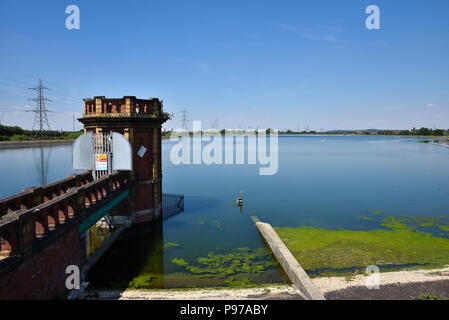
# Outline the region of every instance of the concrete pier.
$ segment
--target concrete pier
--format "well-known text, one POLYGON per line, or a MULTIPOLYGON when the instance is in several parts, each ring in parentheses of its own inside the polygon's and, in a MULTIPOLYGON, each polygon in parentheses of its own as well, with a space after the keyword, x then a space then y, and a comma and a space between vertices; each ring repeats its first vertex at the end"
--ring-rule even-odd
POLYGON ((307 274, 296 259, 284 244, 270 224, 261 222, 256 217, 252 217, 259 231, 266 242, 269 246, 293 284, 301 291, 307 299, 314 300, 325 300, 324 296, 313 283, 307 274))

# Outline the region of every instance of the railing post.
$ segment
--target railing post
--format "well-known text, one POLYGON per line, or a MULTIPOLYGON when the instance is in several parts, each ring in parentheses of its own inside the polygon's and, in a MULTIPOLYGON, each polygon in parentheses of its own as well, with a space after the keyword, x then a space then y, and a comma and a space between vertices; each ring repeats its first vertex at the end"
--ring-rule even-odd
POLYGON ((33 193, 32 198, 32 207, 36 206, 44 202, 44 197, 43 188, 41 187, 35 187, 31 189, 33 193))
POLYGON ((0 221, 0 259, 3 258, 12 256, 18 253, 20 249, 19 247, 18 226, 18 221, 13 217, 7 217, 0 221))

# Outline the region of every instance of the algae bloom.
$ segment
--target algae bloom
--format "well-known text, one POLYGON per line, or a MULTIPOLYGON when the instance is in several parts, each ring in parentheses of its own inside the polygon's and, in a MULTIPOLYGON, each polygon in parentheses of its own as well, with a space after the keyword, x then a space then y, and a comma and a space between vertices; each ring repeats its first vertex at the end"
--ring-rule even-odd
MULTIPOLYGON (((265 248, 260 248, 253 250, 249 248, 238 248, 227 254, 216 254, 211 252, 205 257, 200 257, 196 259, 196 263, 190 264, 183 259, 176 258, 171 261, 179 266, 183 266, 188 271, 199 276, 206 277, 213 277, 224 278, 232 275, 244 273, 260 274, 277 264, 268 253, 265 248)), ((229 279, 227 280, 231 281, 234 279, 229 279)))
POLYGON ((398 266, 396 267, 416 265, 439 266, 449 264, 449 238, 436 236, 431 233, 416 230, 425 227, 435 227, 448 232, 449 219, 444 217, 435 218, 419 217, 412 217, 401 215, 384 217, 379 220, 364 217, 360 219, 374 221, 384 228, 370 231, 355 231, 343 229, 331 230, 303 226, 298 228, 275 228, 278 234, 292 253, 304 268, 310 270, 315 270, 324 268, 336 270, 373 265, 384 266, 398 266))

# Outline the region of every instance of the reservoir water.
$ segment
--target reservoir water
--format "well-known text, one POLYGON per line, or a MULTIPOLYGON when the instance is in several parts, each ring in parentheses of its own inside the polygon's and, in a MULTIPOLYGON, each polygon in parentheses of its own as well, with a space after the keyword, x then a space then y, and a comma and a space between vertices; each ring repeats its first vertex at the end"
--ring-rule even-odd
MULTIPOLYGON (((449 148, 437 143, 420 143, 420 138, 341 136, 279 136, 279 169, 273 176, 259 176, 259 165, 175 165, 170 162, 170 151, 175 142, 163 140, 163 192, 185 194, 185 211, 157 225, 134 229, 117 242, 92 270, 88 278, 94 286, 123 286, 155 288, 236 285, 270 282, 284 282, 282 273, 266 249, 250 217, 254 216, 277 227, 293 227, 308 226, 328 229, 369 230, 374 228, 372 221, 357 218, 373 210, 393 215, 401 214, 420 217, 449 217, 449 148), (243 190, 244 205, 241 210, 234 202, 243 190)), ((2 198, 19 192, 24 188, 61 179, 71 173, 71 145, 23 149, 0 149, 0 172, 2 179, 0 194, 2 198)))

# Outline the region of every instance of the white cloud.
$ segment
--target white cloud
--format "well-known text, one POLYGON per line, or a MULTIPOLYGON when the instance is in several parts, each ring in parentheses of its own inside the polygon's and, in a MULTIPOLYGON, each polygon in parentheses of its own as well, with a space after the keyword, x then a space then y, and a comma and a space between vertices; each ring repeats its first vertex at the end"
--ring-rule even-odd
POLYGON ((29 105, 25 105, 21 106, 14 106, 10 108, 14 110, 17 111, 24 111, 31 110, 33 107, 29 105))

